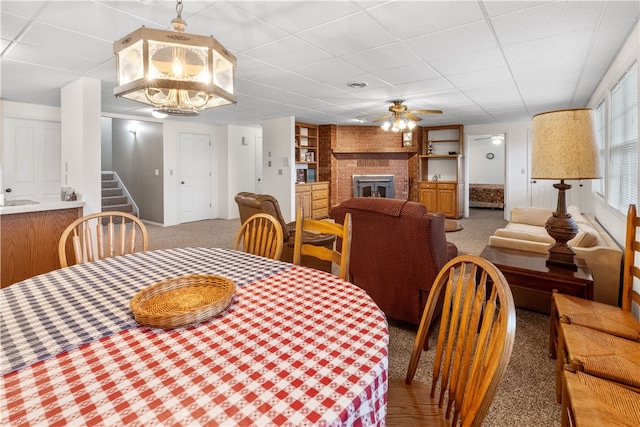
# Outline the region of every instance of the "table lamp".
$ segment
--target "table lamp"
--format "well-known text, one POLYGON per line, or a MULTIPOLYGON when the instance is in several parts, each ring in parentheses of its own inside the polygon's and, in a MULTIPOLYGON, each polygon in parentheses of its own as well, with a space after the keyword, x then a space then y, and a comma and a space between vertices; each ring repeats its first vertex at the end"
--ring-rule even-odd
POLYGON ((600 179, 595 128, 595 113, 593 109, 572 109, 547 112, 533 116, 532 171, 532 179, 561 180, 552 186, 558 190, 557 209, 547 221, 545 227, 548 233, 556 242, 549 248, 549 256, 546 263, 548 267, 557 266, 577 270, 574 258, 576 252, 566 243, 577 235, 578 229, 575 221, 567 211, 564 191, 571 189, 571 185, 565 183, 565 180, 600 179))

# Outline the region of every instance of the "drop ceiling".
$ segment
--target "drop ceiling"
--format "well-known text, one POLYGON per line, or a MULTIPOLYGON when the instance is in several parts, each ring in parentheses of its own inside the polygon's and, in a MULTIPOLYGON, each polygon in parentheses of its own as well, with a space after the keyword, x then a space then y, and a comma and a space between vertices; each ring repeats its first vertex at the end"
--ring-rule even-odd
MULTIPOLYGON (((367 125, 387 111, 390 100, 402 99, 409 109, 441 109, 444 114, 422 116, 421 126, 461 123, 466 125, 528 120, 536 113, 558 109, 584 107, 624 41, 639 20, 640 1, 625 1, 199 1, 183 0, 183 17, 188 23, 187 33, 212 35, 239 59, 236 80, 237 104, 206 110, 199 117, 175 119, 202 123, 259 126, 262 120, 286 116, 317 124, 367 125), (366 88, 350 87, 352 82, 366 82, 366 88)), ((55 106, 60 106, 60 88, 82 77, 98 79, 102 82, 102 112, 150 118, 151 107, 113 96, 115 65, 112 47, 114 41, 142 26, 166 29, 176 14, 176 1, 153 0, 103 1, 1 1, 1 97, 5 100, 55 106)))

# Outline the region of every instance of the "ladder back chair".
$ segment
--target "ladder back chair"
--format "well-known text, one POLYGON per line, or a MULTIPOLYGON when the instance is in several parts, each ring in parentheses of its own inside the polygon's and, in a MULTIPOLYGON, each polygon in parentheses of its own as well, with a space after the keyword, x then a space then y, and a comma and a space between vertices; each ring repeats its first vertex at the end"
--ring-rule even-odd
POLYGON ((516 314, 514 301, 508 284, 502 273, 490 262, 474 255, 461 255, 448 262, 440 271, 429 294, 416 337, 405 380, 389 379, 387 426, 415 426, 444 425, 481 426, 505 373, 512 352, 516 327, 516 314), (413 380, 437 304, 444 292, 444 298, 432 374, 431 386, 413 380))
POLYGON ((301 266, 302 256, 309 256, 328 261, 337 264, 340 268, 339 277, 348 281, 352 234, 351 215, 347 213, 344 219, 344 224, 340 224, 329 221, 303 218, 303 209, 299 208, 296 214, 296 231, 294 241, 293 263, 301 266), (336 236, 336 247, 341 241, 340 251, 320 246, 303 243, 302 238, 304 232, 311 232, 332 235, 336 236))
POLYGON ((242 225, 236 237, 234 244, 234 249, 255 255, 270 258, 275 260, 279 260, 283 249, 283 230, 281 225, 278 220, 271 215, 263 213, 258 213, 253 215, 246 221, 242 225))
POLYGON ((640 283, 640 235, 637 230, 640 225, 640 218, 637 213, 636 206, 631 204, 627 212, 626 235, 623 264, 621 307, 619 307, 554 292, 552 296, 549 348, 550 356, 556 359, 559 342, 559 322, 575 324, 634 341, 640 342, 640 324, 632 312, 635 304, 636 310, 640 310, 640 293, 634 289, 634 283, 640 283))
POLYGON ((100 259, 128 254, 148 250, 148 232, 143 222, 137 217, 128 213, 116 211, 107 211, 87 215, 80 218, 71 223, 63 232, 59 241, 58 249, 61 268, 69 265, 95 261, 100 259), (72 253, 76 262, 69 262, 68 257, 72 253))

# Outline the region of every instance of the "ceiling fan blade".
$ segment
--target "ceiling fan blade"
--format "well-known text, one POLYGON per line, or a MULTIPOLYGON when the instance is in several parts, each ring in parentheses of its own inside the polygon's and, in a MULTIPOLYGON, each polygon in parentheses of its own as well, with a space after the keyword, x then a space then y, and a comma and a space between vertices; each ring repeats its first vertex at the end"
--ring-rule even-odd
POLYGON ((410 113, 417 114, 442 114, 442 111, 440 110, 411 110, 410 113))
POLYGON ((411 113, 413 112, 405 112, 404 115, 404 117, 415 122, 423 120, 421 118, 413 114, 411 113))
POLYGON ((374 122, 378 122, 386 119, 393 116, 393 114, 387 114, 374 120, 372 121, 374 122))

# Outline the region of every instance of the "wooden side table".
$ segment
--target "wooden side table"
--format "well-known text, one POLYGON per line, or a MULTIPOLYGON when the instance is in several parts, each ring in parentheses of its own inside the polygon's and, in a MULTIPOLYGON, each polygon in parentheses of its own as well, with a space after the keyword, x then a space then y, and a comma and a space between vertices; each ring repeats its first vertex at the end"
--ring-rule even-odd
POLYGON ((551 294, 553 290, 587 299, 593 300, 593 280, 591 272, 582 258, 575 258, 579 270, 575 271, 558 267, 546 267, 547 254, 538 253, 491 246, 486 246, 479 256, 493 263, 504 275, 510 286, 516 306, 546 314, 550 314, 551 304, 551 294))

